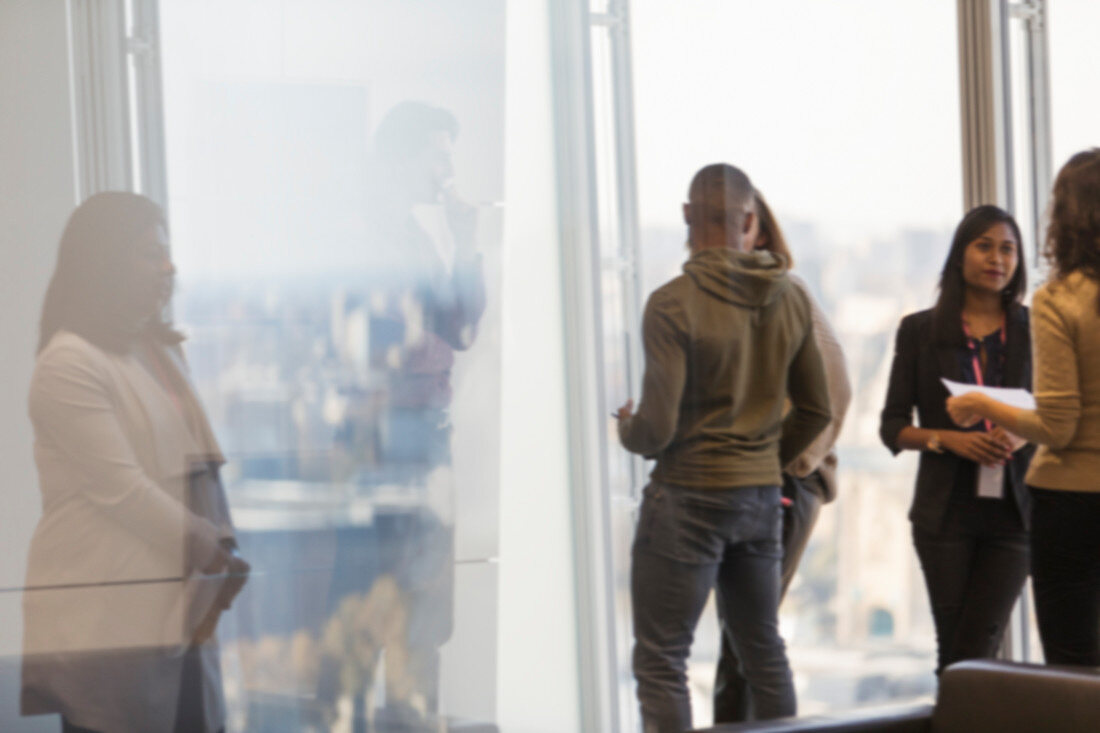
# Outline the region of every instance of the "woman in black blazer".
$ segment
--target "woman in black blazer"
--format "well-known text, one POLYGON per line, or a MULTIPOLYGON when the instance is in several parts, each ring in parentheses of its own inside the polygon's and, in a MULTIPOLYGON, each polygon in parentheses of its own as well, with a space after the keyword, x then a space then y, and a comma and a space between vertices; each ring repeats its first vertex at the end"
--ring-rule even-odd
POLYGON ((880 426, 881 440, 896 454, 902 450, 921 450, 914 500, 909 513, 915 545, 929 593, 938 644, 937 672, 960 659, 994 656, 1028 570, 1029 495, 1023 479, 1034 448, 1000 428, 983 423, 960 431, 945 413, 947 390, 940 378, 973 384, 1031 388, 1031 363, 1028 312, 1021 302, 1026 289, 1026 275, 1019 228, 1010 214, 994 206, 980 206, 970 211, 958 225, 941 275, 939 296, 934 308, 906 316, 899 326, 889 386, 880 426), (912 408, 916 407, 920 428, 912 425, 912 408))

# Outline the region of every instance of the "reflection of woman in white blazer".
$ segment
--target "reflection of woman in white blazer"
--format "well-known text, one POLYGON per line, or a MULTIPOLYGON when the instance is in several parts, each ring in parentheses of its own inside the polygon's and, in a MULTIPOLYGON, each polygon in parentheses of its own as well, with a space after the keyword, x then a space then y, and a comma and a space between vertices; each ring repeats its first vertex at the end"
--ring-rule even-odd
POLYGON ((174 269, 169 259, 163 214, 153 202, 131 193, 108 193, 92 196, 73 213, 63 234, 55 270, 44 302, 38 356, 28 398, 43 505, 29 553, 24 615, 23 714, 61 713, 64 731, 215 731, 223 728, 225 715, 214 629, 218 616, 240 587, 249 565, 233 555, 236 542, 217 472, 223 458, 189 382, 178 345, 182 338, 161 316, 171 293, 174 269))

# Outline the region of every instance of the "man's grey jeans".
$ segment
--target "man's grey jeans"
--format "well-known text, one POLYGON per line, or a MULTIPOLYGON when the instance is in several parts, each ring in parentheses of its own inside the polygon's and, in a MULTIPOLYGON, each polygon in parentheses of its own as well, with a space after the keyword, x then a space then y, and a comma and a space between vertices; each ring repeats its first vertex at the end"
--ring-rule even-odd
POLYGON ((780 588, 782 506, 779 486, 755 486, 717 490, 689 489, 652 482, 645 490, 632 555, 631 585, 635 642, 633 662, 645 733, 679 733, 693 727, 685 669, 694 631, 711 589, 715 588, 727 613, 727 630, 749 684, 756 719, 795 715, 796 705, 792 677, 777 619, 780 588))

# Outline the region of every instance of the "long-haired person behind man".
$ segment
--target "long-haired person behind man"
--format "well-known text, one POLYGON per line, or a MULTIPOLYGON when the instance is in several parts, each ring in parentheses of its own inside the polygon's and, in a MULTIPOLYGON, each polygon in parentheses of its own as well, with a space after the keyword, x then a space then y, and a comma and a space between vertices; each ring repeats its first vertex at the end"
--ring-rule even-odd
MULTIPOLYGON (((789 502, 783 513, 781 580, 781 600, 791 584, 816 522, 821 506, 834 500, 837 492, 837 457, 834 447, 841 430, 852 394, 843 352, 836 334, 824 313, 809 293, 808 286, 792 272, 791 279, 806 295, 812 310, 814 338, 822 357, 827 381, 832 417, 828 426, 792 463, 783 465, 783 495, 789 502)), ((748 687, 740 672, 740 663, 727 635, 723 634, 714 690, 714 718, 716 723, 737 722, 750 717, 748 687)), ((795 263, 781 228, 763 196, 757 190, 754 209, 757 221, 746 235, 754 249, 769 251, 786 257, 790 268, 795 263)), ((719 621, 723 622, 725 610, 719 607, 719 621)))
POLYGON ((726 608, 727 632, 742 661, 757 719, 794 715, 796 706, 790 669, 777 621, 781 550, 781 467, 801 453, 828 424, 830 415, 824 367, 813 337, 811 307, 804 293, 789 280, 783 256, 756 250, 746 236, 754 223, 753 185, 742 171, 726 163, 701 168, 691 183, 684 215, 689 231, 690 256, 682 274, 652 293, 644 311, 643 334, 646 366, 638 412, 629 401, 618 412, 620 438, 627 450, 657 459, 643 499, 632 555, 632 592, 635 644, 633 661, 645 732, 683 731, 692 727, 685 667, 696 624, 712 587, 726 608))

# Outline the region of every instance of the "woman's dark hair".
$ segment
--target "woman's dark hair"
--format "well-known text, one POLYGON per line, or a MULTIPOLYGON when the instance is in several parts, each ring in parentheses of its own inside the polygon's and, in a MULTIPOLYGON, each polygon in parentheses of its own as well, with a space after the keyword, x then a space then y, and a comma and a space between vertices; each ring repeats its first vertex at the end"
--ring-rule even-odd
MULTIPOLYGON (((153 201, 140 195, 124 192, 105 192, 92 195, 74 211, 67 222, 60 241, 56 265, 47 289, 40 321, 38 351, 43 349, 58 330, 69 330, 102 348, 117 352, 125 351, 137 335, 125 321, 127 304, 133 302, 134 285, 125 274, 137 252, 138 239, 152 226, 166 224, 163 212, 153 201)), ((145 332, 166 343, 179 343, 183 337, 159 314, 145 326, 145 332)))
MULTIPOLYGON (((1100 281, 1100 147, 1075 154, 1062 168, 1055 179, 1050 210, 1050 222, 1047 230, 1044 254, 1053 267, 1056 277, 1064 277, 1078 270, 1093 280, 1100 281)), ((1100 311, 1100 299, 1096 305, 1100 311)))
POLYGON ((965 298, 966 284, 963 277, 964 252, 969 244, 980 237, 994 225, 1002 222, 1010 227, 1017 243, 1017 267, 1013 276, 1001 293, 1003 306, 1006 317, 1012 315, 1021 305, 1027 286, 1025 259, 1020 230, 1014 218, 1006 211, 994 205, 981 205, 969 211, 963 218, 955 230, 950 250, 943 267, 939 283, 939 295, 933 310, 933 334, 940 343, 965 344, 965 337, 961 325, 961 314, 965 298))
POLYGON ((794 268, 794 259, 778 222, 765 199, 758 190, 754 190, 755 209, 759 219, 760 233, 764 238, 764 244, 759 248, 782 255, 787 259, 787 268, 794 268))

